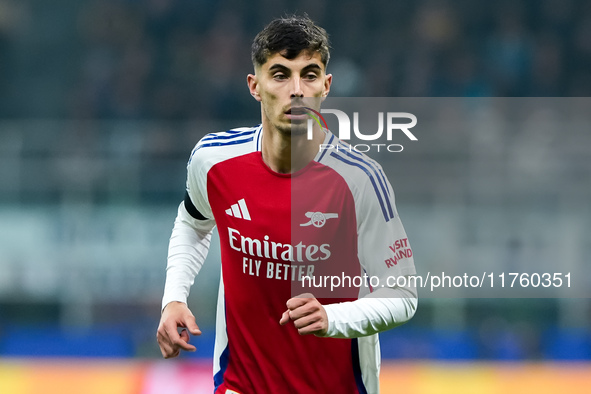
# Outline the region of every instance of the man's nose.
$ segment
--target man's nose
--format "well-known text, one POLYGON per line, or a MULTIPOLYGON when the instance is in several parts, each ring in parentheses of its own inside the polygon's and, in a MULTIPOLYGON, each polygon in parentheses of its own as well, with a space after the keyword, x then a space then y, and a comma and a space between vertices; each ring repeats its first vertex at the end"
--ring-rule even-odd
POLYGON ((290 95, 290 97, 294 98, 295 97, 304 97, 304 95, 301 84, 301 80, 300 78, 296 76, 297 77, 292 78, 292 85, 290 95))

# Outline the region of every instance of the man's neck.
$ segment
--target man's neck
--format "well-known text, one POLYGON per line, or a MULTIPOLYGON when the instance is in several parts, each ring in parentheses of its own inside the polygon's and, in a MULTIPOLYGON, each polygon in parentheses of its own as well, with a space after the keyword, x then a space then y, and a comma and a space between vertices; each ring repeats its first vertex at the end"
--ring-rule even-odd
POLYGON ((263 124, 262 156, 265 163, 275 172, 288 174, 297 172, 310 163, 318 153, 320 145, 324 142, 325 134, 319 128, 314 130, 314 136, 312 140, 308 140, 307 135, 289 136, 267 127, 263 124))

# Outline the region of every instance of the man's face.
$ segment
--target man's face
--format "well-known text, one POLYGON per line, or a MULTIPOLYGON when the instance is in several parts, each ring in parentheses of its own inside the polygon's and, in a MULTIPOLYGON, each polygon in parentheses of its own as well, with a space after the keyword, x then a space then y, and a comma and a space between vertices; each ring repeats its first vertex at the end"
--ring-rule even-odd
POLYGON ((307 97, 326 97, 330 89, 332 75, 326 73, 319 52, 302 51, 296 58, 290 60, 277 53, 273 55, 262 65, 256 68, 255 75, 248 75, 248 83, 252 96, 262 103, 263 125, 269 125, 285 135, 306 134, 306 122, 308 118, 302 109, 298 110, 295 103, 292 109, 292 99, 307 97))

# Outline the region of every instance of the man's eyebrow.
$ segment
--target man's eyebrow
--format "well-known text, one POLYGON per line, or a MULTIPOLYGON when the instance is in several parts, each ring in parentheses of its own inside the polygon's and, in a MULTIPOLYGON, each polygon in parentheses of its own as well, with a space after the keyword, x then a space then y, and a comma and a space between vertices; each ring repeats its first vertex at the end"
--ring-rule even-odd
POLYGON ((302 72, 312 71, 321 71, 322 69, 318 64, 314 63, 308 65, 302 69, 302 72))
MULTIPOLYGON (((291 73, 291 69, 290 69, 284 65, 277 63, 272 65, 269 68, 269 72, 282 71, 287 73, 291 73)), ((313 63, 306 66, 302 69, 302 73, 303 73, 311 71, 315 71, 319 72, 323 69, 318 65, 319 64, 313 63)))
POLYGON ((289 68, 281 64, 273 64, 273 65, 269 67, 269 72, 280 71, 289 72, 290 70, 289 68))

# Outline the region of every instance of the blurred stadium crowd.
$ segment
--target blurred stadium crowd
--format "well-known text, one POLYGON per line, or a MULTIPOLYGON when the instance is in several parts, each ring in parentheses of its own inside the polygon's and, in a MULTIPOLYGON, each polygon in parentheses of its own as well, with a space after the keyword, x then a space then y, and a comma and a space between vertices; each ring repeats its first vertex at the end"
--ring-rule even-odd
POLYGON ((585 0, 455 1, 422 0, 418 1, 281 1, 139 0, 26 1, 2 0, 0 4, 0 48, 2 71, 0 78, 0 117, 14 117, 202 119, 206 118, 243 119, 251 117, 255 105, 245 91, 245 74, 251 70, 249 54, 252 37, 272 18, 287 12, 305 12, 327 29, 332 38, 333 54, 330 70, 335 76, 334 96, 400 96, 588 96, 591 90, 591 4, 585 0))
MULTIPOLYGON (((154 338, 163 286, 166 246, 176 209, 184 190, 185 162, 192 147, 203 133, 258 122, 259 106, 246 91, 246 74, 251 71, 250 46, 253 37, 271 18, 291 12, 306 12, 331 34, 333 51, 328 70, 335 76, 331 95, 387 97, 586 97, 591 95, 591 3, 584 0, 475 1, 471 0, 368 1, 176 0, 0 0, 0 355, 160 356, 154 338)), ((591 166, 590 133, 580 132, 562 137, 559 120, 552 129, 534 126, 517 135, 509 135, 501 124, 477 129, 469 137, 445 126, 435 145, 418 144, 401 158, 396 186, 397 200, 411 241, 423 238, 425 245, 414 244, 419 265, 436 262, 440 252, 449 259, 496 258, 500 249, 505 259, 528 264, 560 257, 586 263, 591 252, 589 210, 591 166)), ((454 300, 424 300, 412 324, 384 337, 382 352, 390 358, 483 359, 591 359, 591 310, 588 300, 454 300)), ((206 327, 213 324, 218 265, 206 264, 190 300, 206 327)), ((202 340, 210 346, 212 338, 205 330, 202 340)))

